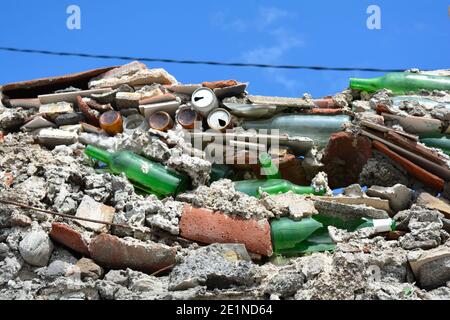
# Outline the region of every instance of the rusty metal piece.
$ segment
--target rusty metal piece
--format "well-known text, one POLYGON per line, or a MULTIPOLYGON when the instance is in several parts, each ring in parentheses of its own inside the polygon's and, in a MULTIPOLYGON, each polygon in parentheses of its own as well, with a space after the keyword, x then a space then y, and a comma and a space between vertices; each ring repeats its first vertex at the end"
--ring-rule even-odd
POLYGON ((89 123, 98 127, 100 125, 99 122, 100 114, 97 110, 93 109, 87 105, 88 104, 82 100, 84 99, 80 96, 78 96, 77 99, 78 106, 80 110, 86 118, 89 123))

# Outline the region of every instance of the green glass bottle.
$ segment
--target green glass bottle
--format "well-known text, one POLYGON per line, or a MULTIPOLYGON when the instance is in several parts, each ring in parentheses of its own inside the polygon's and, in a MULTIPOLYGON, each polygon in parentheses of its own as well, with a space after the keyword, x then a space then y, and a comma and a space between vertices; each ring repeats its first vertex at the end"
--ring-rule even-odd
POLYGON ((271 156, 267 153, 263 152, 264 153, 260 153, 259 158, 260 165, 263 172, 267 179, 282 179, 281 174, 278 168, 272 161, 272 160, 271 156))
POLYGON ((271 179, 267 180, 246 180, 238 181, 234 182, 235 190, 245 193, 245 194, 259 198, 262 193, 264 192, 272 195, 276 194, 285 193, 291 191, 297 194, 301 194, 324 195, 326 192, 326 190, 322 190, 316 191, 313 187, 309 186, 299 186, 288 181, 283 179, 271 179))
POLYGON ((434 148, 438 148, 442 150, 445 154, 450 155, 450 138, 446 135, 441 134, 438 134, 434 135, 420 136, 420 142, 427 146, 427 147, 434 148))
POLYGON ((261 168, 267 180, 246 180, 234 182, 235 190, 245 193, 245 194, 259 198, 263 192, 273 195, 275 194, 286 193, 291 191, 297 194, 305 194, 324 195, 327 190, 322 190, 316 191, 312 186, 299 186, 281 178, 281 174, 277 166, 273 164, 271 156, 267 153, 260 153, 259 158, 261 168))
POLYGON ((85 152, 88 156, 107 164, 110 171, 116 174, 124 173, 127 177, 135 186, 144 191, 162 196, 167 196, 177 194, 186 190, 188 185, 188 178, 166 168, 159 163, 155 163, 130 151, 121 151, 112 153, 105 150, 88 145, 85 152))
POLYGON ((270 132, 274 129, 278 130, 282 134, 287 134, 291 137, 306 137, 311 139, 320 146, 325 146, 328 142, 331 134, 341 131, 343 122, 344 123, 352 120, 348 115, 320 115, 298 114, 279 114, 269 119, 263 120, 246 121, 242 122, 242 127, 247 130, 252 129, 258 130, 265 129, 270 132))
POLYGON ((434 90, 450 90, 450 77, 440 76, 436 76, 405 72, 403 73, 389 73, 381 77, 367 79, 357 78, 350 78, 350 88, 370 92, 374 92, 384 88, 389 89, 395 94, 404 94, 408 92, 414 92, 423 89, 431 91, 434 90))
POLYGON ((272 245, 276 254, 281 254, 287 256, 293 256, 306 253, 313 252, 329 251, 335 249, 335 244, 329 235, 328 230, 328 226, 332 226, 349 231, 353 231, 367 227, 375 227, 377 232, 386 232, 391 230, 395 230, 396 226, 394 219, 375 219, 359 218, 349 221, 344 221, 334 217, 328 217, 320 215, 301 219, 297 221, 287 218, 274 219, 270 221, 271 229, 272 245))

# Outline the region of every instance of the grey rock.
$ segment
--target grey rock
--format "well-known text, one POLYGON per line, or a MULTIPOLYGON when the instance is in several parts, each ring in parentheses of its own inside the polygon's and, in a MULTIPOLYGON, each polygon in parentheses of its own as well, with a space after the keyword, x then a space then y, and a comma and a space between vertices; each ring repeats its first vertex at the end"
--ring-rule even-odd
POLYGON ((50 263, 47 267, 43 267, 36 270, 36 272, 39 276, 47 278, 54 278, 62 276, 65 276, 70 269, 73 265, 65 261, 59 260, 55 260, 50 263))
POLYGON ((291 270, 282 270, 278 273, 270 278, 264 290, 265 295, 275 294, 283 298, 287 298, 293 296, 303 285, 305 281, 305 276, 300 272, 296 270, 291 270))
POLYGON ((7 257, 2 261, 0 261, 0 287, 16 277, 23 266, 23 261, 17 257, 15 256, 10 256, 12 257, 7 257))
POLYGON ((413 191, 405 186, 400 184, 396 184, 395 186, 389 187, 372 186, 368 189, 366 193, 368 196, 375 197, 388 200, 391 208, 396 212, 409 208, 412 201, 413 195, 413 191))
POLYGON ((198 286, 206 285, 209 288, 229 288, 233 286, 249 286, 259 281, 256 271, 256 266, 252 263, 244 245, 240 244, 212 244, 192 251, 185 257, 181 263, 175 266, 170 275, 169 286, 169 290, 184 290, 198 286))
POLYGON ((55 122, 57 126, 74 125, 79 123, 80 121, 84 121, 85 119, 82 113, 66 113, 68 114, 63 114, 58 116, 55 118, 55 122))
POLYGON ((22 257, 26 262, 34 266, 43 267, 41 266, 46 266, 53 250, 53 245, 51 241, 46 232, 42 230, 29 232, 19 244, 19 250, 22 257))

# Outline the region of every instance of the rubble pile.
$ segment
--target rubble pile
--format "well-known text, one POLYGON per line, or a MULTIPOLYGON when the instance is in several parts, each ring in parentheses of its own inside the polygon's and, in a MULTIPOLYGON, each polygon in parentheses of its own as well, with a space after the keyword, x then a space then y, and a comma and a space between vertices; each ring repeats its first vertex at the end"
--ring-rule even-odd
POLYGON ((182 85, 164 69, 150 69, 138 61, 123 66, 97 69, 69 75, 5 84, 0 89, 0 299, 108 299, 403 299, 407 300, 450 299, 450 71, 428 72, 413 70, 374 79, 351 79, 349 88, 333 96, 314 98, 308 94, 295 98, 250 95, 247 91, 248 84, 233 79, 182 85))

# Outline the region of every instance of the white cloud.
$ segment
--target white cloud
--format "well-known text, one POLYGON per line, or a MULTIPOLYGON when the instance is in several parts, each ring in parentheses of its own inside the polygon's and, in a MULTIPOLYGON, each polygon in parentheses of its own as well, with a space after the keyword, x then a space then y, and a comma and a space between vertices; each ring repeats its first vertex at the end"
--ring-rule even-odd
MULTIPOLYGON (((267 40, 266 44, 259 45, 246 51, 241 54, 241 59, 248 63, 282 64, 285 57, 291 50, 305 45, 304 40, 299 36, 294 34, 280 24, 285 20, 296 16, 292 13, 275 7, 260 7, 255 11, 256 13, 253 18, 245 19, 231 17, 228 13, 220 13, 212 17, 213 24, 220 27, 223 30, 227 31, 231 30, 237 32, 258 32, 263 34, 267 40)), ((264 76, 274 82, 284 87, 291 94, 298 94, 296 89, 300 87, 301 83, 288 77, 286 70, 278 69, 265 69, 261 71, 264 76)))

